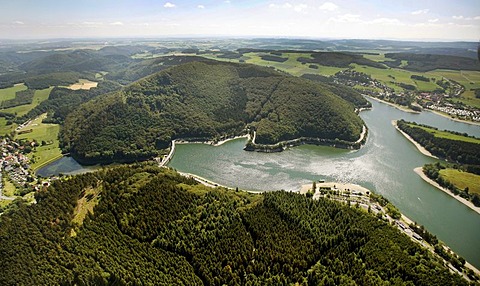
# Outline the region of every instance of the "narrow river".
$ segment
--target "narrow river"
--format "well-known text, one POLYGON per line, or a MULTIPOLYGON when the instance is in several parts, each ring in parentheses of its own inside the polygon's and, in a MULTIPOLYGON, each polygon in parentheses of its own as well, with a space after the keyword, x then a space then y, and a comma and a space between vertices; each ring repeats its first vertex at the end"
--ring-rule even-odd
POLYGON ((372 101, 373 108, 360 114, 370 130, 367 142, 359 151, 352 151, 320 146, 302 146, 289 149, 284 152, 269 154, 243 151, 245 139, 234 140, 217 147, 203 144, 179 144, 169 166, 181 171, 198 175, 223 185, 249 190, 270 191, 283 189, 288 190, 298 190, 300 185, 321 179, 356 183, 371 189, 389 199, 407 216, 425 227, 476 267, 480 268, 480 216, 456 200, 425 182, 412 169, 435 160, 423 155, 390 124, 393 119, 404 119, 434 126, 443 129, 453 130, 480 137, 480 127, 453 121, 429 112, 418 114, 407 113, 376 101, 372 101))

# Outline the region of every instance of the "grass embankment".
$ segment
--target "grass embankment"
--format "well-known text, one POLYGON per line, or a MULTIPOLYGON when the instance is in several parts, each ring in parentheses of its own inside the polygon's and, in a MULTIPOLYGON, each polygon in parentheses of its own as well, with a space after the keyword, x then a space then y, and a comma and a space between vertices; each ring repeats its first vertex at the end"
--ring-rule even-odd
POLYGON ((452 140, 467 142, 476 144, 480 144, 480 139, 476 138, 469 137, 456 134, 446 131, 442 131, 427 127, 413 124, 408 124, 410 127, 419 128, 424 130, 432 134, 436 137, 439 138, 444 138, 452 140))
POLYGON ((451 168, 447 168, 439 171, 440 176, 452 183, 456 188, 463 190, 468 187, 469 193, 473 193, 480 194, 480 175, 475 174, 451 168))
POLYGON ((21 139, 36 140, 41 146, 36 147, 29 155, 30 159, 34 159, 31 165, 32 170, 36 171, 38 169, 42 166, 62 156, 61 151, 59 147, 58 134, 60 130, 60 126, 56 124, 46 124, 41 121, 48 115, 45 113, 33 120, 30 124, 26 126, 20 131, 25 130, 32 130, 32 132, 28 133, 21 134, 16 136, 16 139, 21 139), (43 141, 46 144, 42 144, 43 141))

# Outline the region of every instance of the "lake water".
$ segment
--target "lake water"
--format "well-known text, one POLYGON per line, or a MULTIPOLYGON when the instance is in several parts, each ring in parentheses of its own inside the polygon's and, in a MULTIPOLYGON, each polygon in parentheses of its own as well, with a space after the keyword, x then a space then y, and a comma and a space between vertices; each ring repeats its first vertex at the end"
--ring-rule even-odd
POLYGON ((364 111, 360 114, 369 129, 368 141, 360 150, 353 151, 321 146, 312 146, 306 145, 292 148, 280 153, 260 153, 243 151, 245 139, 234 140, 217 147, 204 144, 178 144, 169 166, 181 171, 198 175, 223 185, 248 190, 268 191, 284 189, 289 190, 298 190, 301 185, 320 179, 356 183, 371 189, 387 198, 393 203, 407 216, 426 228, 476 267, 480 267, 480 216, 470 209, 448 195, 425 182, 412 169, 436 160, 423 155, 391 125, 391 120, 402 119, 430 125, 443 129, 453 130, 480 137, 480 127, 454 121, 429 112, 418 114, 407 113, 372 100, 372 110, 364 111))
POLYGON ((45 177, 49 177, 53 175, 65 174, 66 175, 71 175, 88 172, 89 171, 95 170, 96 166, 82 166, 71 157, 65 156, 39 169, 36 173, 39 176, 45 177))

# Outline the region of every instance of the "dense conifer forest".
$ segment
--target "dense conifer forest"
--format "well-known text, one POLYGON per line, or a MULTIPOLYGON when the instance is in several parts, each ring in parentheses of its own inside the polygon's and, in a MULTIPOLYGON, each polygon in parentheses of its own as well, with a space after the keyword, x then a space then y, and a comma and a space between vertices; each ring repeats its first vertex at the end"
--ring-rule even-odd
POLYGON ((356 141, 361 135, 363 122, 355 113, 355 107, 364 104, 353 91, 323 83, 318 83, 280 73, 268 68, 244 64, 223 63, 211 61, 184 63, 141 80, 115 93, 99 97, 81 106, 66 118, 61 139, 65 151, 71 152, 76 159, 83 163, 122 161, 131 161, 148 158, 157 154, 159 149, 167 148, 173 138, 191 138, 215 139, 242 133, 247 126, 254 126, 257 132, 256 143, 269 144, 301 137, 310 137, 334 140, 356 141), (335 94, 339 92, 344 93, 342 97, 350 99, 348 102, 335 94))
POLYGON ((174 285, 288 285, 296 283, 300 285, 469 285, 462 278, 453 274, 436 258, 394 227, 360 209, 325 199, 316 200, 284 191, 255 194, 223 189, 210 189, 172 171, 145 164, 138 164, 133 166, 123 166, 54 181, 52 186, 36 193, 37 203, 29 206, 20 200, 0 217, 0 251, 1 285, 125 285, 129 284, 174 285))

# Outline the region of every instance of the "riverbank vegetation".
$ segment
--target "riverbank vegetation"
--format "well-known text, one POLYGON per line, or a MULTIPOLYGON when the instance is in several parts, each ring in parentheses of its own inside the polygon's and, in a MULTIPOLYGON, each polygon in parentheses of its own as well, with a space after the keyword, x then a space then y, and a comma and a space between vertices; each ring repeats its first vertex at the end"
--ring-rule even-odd
POLYGON ((436 156, 447 159, 447 160, 464 164, 480 165, 480 139, 456 132, 448 131, 440 131, 436 128, 429 126, 406 121, 402 120, 398 120, 397 123, 398 128, 407 134, 431 153, 436 156))
POLYGON ((59 284, 142 284, 267 285, 316 284, 331 285, 347 284, 366 285, 402 284, 413 285, 468 285, 467 281, 454 274, 427 250, 420 246, 396 228, 359 209, 325 199, 313 200, 304 196, 283 191, 258 194, 200 186, 192 179, 180 176, 173 171, 144 164, 123 166, 55 181, 49 188, 36 193, 37 204, 28 206, 20 202, 0 217, 0 253, 4 254, 0 264, 3 274, 0 278, 1 285, 26 284, 48 285, 59 284), (84 211, 89 213, 80 221, 76 215, 84 211))
MULTIPOLYGON (((359 138, 362 131, 363 122, 355 113, 355 106, 336 95, 337 87, 294 77, 266 68, 250 65, 205 61, 189 63, 177 66, 139 81, 116 93, 100 97, 80 107, 66 119, 62 135, 63 148, 82 163, 90 163, 139 160, 151 157, 157 154, 159 149, 167 148, 171 140, 178 138, 200 138, 213 139, 241 134, 248 124, 256 129, 256 143, 270 144, 302 137, 308 137, 355 142, 359 138)), ((351 102, 362 102, 355 99, 351 102)))
POLYGON ((438 163, 424 165, 422 170, 426 176, 438 183, 441 186, 451 191, 454 195, 458 195, 472 202, 476 207, 480 207, 480 174, 478 166, 465 166, 453 164, 449 164, 437 162, 438 163))

